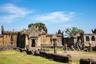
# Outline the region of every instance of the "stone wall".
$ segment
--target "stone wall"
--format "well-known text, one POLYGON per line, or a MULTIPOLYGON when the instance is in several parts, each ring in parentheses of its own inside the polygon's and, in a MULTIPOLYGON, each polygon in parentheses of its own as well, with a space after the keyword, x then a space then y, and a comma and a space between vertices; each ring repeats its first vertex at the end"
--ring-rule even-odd
POLYGON ((42 44, 50 44, 51 45, 50 37, 46 35, 42 35, 39 37, 40 39, 39 43, 40 41, 41 43, 42 44))
POLYGON ((59 34, 55 36, 57 36, 57 46, 62 46, 63 42, 62 44, 62 36, 63 35, 59 34))
POLYGON ((12 34, 6 33, 8 34, 2 34, 2 36, 0 36, 0 46, 1 50, 4 49, 11 49, 16 48, 17 44, 17 34, 12 34))
POLYGON ((85 34, 84 37, 84 46, 88 46, 95 47, 96 45, 96 35, 94 34, 85 34))

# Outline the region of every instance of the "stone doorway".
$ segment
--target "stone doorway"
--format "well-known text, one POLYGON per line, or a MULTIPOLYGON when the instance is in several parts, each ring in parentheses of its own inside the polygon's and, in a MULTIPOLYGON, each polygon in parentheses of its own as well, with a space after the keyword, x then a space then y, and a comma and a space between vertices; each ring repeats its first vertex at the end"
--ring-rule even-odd
POLYGON ((31 46, 31 47, 35 47, 36 45, 36 39, 32 39, 31 43, 32 41, 31 46))

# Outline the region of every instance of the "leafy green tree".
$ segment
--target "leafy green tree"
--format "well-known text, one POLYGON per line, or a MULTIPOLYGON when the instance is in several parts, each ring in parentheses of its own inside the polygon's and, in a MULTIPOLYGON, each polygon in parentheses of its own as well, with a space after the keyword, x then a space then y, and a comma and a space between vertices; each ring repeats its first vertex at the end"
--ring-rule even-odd
POLYGON ((42 31, 45 31, 47 34, 47 28, 45 24, 40 22, 36 22, 38 23, 32 23, 28 25, 29 28, 34 25, 39 28, 37 29, 40 31, 44 30, 42 31))
POLYGON ((84 33, 84 31, 83 30, 76 27, 71 27, 73 28, 67 28, 65 31, 65 32, 69 37, 73 37, 77 35, 78 34, 84 33))
POLYGON ((92 29, 92 33, 96 34, 96 29, 92 29))

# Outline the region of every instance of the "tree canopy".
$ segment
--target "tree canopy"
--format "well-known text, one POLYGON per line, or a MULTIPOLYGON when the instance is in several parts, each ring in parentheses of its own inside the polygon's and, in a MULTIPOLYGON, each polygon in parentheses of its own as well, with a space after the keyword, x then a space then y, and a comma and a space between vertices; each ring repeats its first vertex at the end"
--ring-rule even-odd
POLYGON ((96 34, 96 29, 92 29, 92 33, 96 34))
POLYGON ((84 33, 84 31, 83 30, 76 27, 71 27, 73 28, 67 28, 65 31, 65 32, 69 37, 73 37, 77 35, 77 34, 84 33))
POLYGON ((47 34, 47 28, 45 24, 40 22, 36 22, 38 23, 32 23, 28 25, 29 28, 33 26, 34 25, 39 28, 37 29, 40 31, 43 31, 41 30, 45 31, 47 34))

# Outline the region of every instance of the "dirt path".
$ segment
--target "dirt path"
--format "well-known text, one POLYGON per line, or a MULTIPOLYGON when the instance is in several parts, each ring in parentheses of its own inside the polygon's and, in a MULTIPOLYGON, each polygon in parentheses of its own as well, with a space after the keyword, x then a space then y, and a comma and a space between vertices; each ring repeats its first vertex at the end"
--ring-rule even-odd
POLYGON ((73 64, 77 63, 79 64, 80 57, 81 58, 96 58, 96 52, 90 52, 78 51, 67 51, 65 52, 59 52, 59 54, 64 55, 71 55, 72 59, 72 61, 75 63, 73 64))
MULTIPOLYGON (((70 55, 72 59, 73 63, 74 64, 79 64, 80 57, 81 58, 96 58, 96 52, 91 52, 79 51, 57 51, 57 54, 63 55, 67 56, 65 55, 70 55)), ((53 53, 53 51, 49 52, 52 53, 53 53)))

